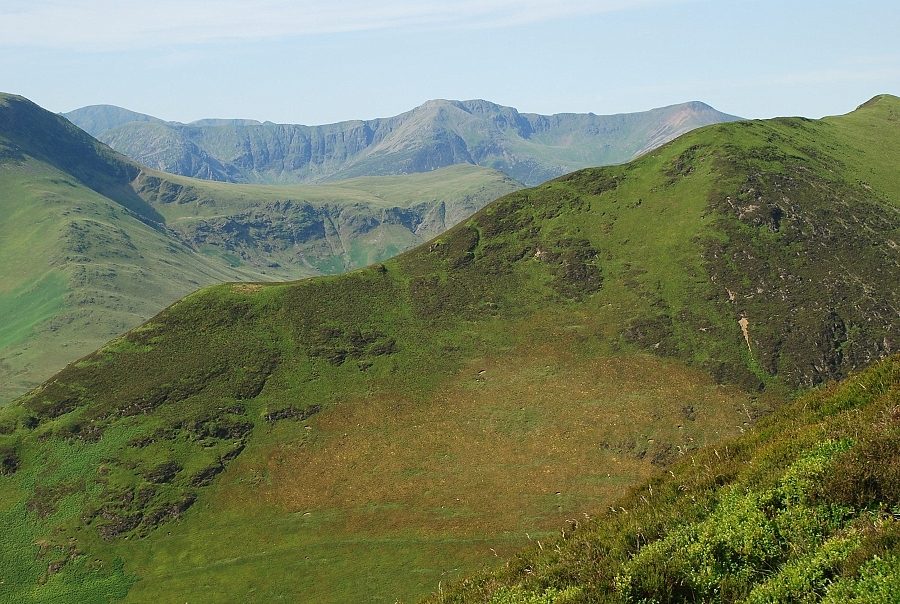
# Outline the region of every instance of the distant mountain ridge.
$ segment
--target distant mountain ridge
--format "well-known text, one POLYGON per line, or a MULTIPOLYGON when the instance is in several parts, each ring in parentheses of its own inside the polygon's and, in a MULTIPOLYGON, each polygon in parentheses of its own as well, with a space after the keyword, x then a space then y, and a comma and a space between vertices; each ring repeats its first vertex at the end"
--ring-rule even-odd
POLYGON ((395 117, 349 121, 317 126, 279 124, 242 119, 204 119, 187 124, 163 120, 110 105, 89 106, 63 114, 69 120, 118 151, 147 166, 171 173, 224 182, 270 183, 315 182, 366 176, 425 172, 455 164, 467 163, 495 169, 531 186, 583 167, 623 163, 699 126, 740 120, 696 100, 642 112, 605 115, 566 113, 547 115, 527 113, 483 100, 433 100, 395 117))

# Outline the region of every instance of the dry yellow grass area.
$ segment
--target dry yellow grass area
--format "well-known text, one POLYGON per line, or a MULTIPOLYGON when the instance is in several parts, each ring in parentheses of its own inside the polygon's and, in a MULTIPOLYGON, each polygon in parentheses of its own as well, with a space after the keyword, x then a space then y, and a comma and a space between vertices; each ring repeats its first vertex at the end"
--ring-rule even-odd
POLYGON ((256 292, 260 290, 264 287, 262 284, 250 283, 235 283, 231 285, 232 290, 236 293, 252 293, 256 292))
POLYGON ((705 374, 674 362, 648 356, 578 359, 558 347, 547 346, 472 361, 429 401, 415 402, 382 393, 330 407, 310 422, 306 438, 280 444, 269 453, 261 497, 286 511, 312 514, 340 509, 347 534, 373 535, 400 532, 461 538, 558 529, 569 519, 597 512, 682 450, 738 432, 746 419, 747 393, 714 384, 705 374))

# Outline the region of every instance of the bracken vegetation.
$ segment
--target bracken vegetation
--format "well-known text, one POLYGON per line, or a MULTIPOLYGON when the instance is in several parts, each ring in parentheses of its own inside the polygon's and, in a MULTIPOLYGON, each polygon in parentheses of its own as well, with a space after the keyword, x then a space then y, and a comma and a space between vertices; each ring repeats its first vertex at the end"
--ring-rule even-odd
POLYGON ((895 356, 853 377, 804 396, 759 422, 748 435, 697 450, 671 466, 666 474, 645 483, 594 518, 573 520, 560 537, 517 556, 498 572, 471 579, 430 599, 440 603, 482 601, 494 604, 604 602, 639 603, 694 602, 861 602, 889 604, 900 594, 900 408, 900 357, 895 356))

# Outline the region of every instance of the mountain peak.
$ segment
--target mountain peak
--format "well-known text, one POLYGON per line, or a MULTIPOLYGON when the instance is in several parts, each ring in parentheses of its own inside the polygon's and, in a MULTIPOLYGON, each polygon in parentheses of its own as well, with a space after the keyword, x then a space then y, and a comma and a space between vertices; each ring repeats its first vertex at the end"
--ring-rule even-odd
POLYGON ((884 94, 879 94, 857 107, 857 111, 874 107, 900 107, 900 97, 891 94, 883 93, 884 94))
POLYGON ((694 111, 717 111, 713 107, 706 103, 698 100, 694 100, 680 104, 687 108, 694 111))
POLYGON ((23 102, 30 102, 26 98, 16 94, 0 92, 0 103, 4 104, 4 105, 9 103, 9 101, 23 102))
POLYGON ((93 136, 99 136, 105 132, 133 122, 165 123, 164 120, 148 115, 117 106, 106 104, 100 104, 86 106, 61 115, 93 136))

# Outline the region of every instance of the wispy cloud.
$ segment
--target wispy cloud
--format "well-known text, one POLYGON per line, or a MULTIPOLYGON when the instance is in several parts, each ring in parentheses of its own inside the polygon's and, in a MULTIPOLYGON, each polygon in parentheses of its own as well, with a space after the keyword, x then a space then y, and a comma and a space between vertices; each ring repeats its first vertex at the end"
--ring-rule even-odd
POLYGON ((665 4, 682 3, 689 0, 487 0, 386 0, 378 3, 367 0, 217 0, 156 0, 152 2, 128 0, 5 0, 0 9, 0 46, 62 48, 90 51, 118 50, 230 40, 248 40, 374 30, 420 28, 458 28, 507 27, 564 18, 638 9, 665 4))

